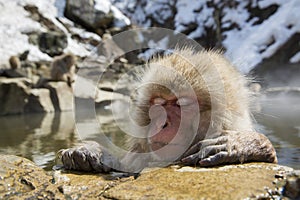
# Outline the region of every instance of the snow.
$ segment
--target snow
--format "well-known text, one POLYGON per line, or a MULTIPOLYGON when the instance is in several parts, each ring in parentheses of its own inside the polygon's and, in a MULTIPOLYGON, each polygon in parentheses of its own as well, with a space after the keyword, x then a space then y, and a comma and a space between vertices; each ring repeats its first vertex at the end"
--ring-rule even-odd
POLYGON ((114 5, 113 6, 109 0, 95 0, 95 4, 94 6, 95 10, 101 11, 102 12, 106 14, 110 13, 111 11, 114 16, 114 26, 123 28, 123 27, 127 26, 131 24, 130 20, 116 7, 114 5))
MULTIPOLYGON (((8 1, 0 0, 0 48, 0 65, 4 65, 8 66, 8 60, 11 56, 20 54, 27 50, 29 50, 28 60, 33 61, 37 61, 44 60, 51 61, 52 58, 39 50, 38 46, 29 43, 26 33, 37 32, 43 32, 47 31, 45 27, 43 27, 37 22, 30 18, 30 14, 22 7, 29 4, 37 6, 38 10, 42 15, 50 20, 68 36, 68 47, 63 51, 72 53, 79 56, 85 56, 90 55, 90 49, 93 47, 79 43, 75 40, 71 39, 71 35, 61 22, 56 19, 62 15, 65 4, 65 0, 12 0, 8 1)), ((100 37, 92 33, 82 30, 82 32, 78 35, 87 37, 91 36, 95 39, 101 41, 100 37)), ((65 18, 61 17, 60 20, 64 21, 65 18)))
MULTIPOLYGON (((292 35, 300 31, 300 0, 262 0, 252 1, 251 6, 263 9, 267 8, 272 5, 279 5, 278 10, 261 24, 255 24, 259 18, 254 17, 250 20, 250 14, 248 10, 249 1, 235 0, 234 2, 236 7, 232 8, 224 6, 223 11, 222 20, 221 24, 223 29, 230 29, 222 32, 222 37, 226 38, 221 42, 227 51, 226 56, 238 66, 241 72, 247 73, 264 59, 269 57, 275 53, 292 35)), ((134 21, 143 26, 148 27, 155 21, 164 24, 164 19, 170 17, 170 13, 165 12, 167 5, 171 5, 175 3, 175 14, 174 22, 175 30, 181 32, 189 32, 188 36, 191 38, 200 38, 205 34, 208 27, 216 28, 213 13, 213 8, 209 7, 206 1, 169 0, 166 4, 166 0, 151 1, 141 0, 111 0, 113 4, 129 16, 134 21), (195 28, 190 26, 194 24, 195 28), (191 31, 192 28, 196 29, 191 31)), ((289 60, 294 63, 299 60, 299 53, 289 60)), ((219 0, 213 2, 222 7, 223 1, 219 0)))
MULTIPOLYGON (((284 1, 286 2, 279 7, 278 11, 266 20, 260 25, 251 26, 251 24, 245 24, 244 28, 238 31, 236 30, 228 31, 226 34, 226 38, 223 43, 227 50, 226 55, 235 63, 239 63, 239 70, 243 73, 248 73, 252 69, 264 59, 272 55, 295 33, 300 31, 300 23, 299 19, 300 1, 297 0, 284 1)), ((230 15, 229 11, 226 15, 230 15)), ((279 0, 275 1, 276 2, 280 2, 279 0)))
POLYGON ((0 64, 5 64, 7 65, 9 57, 17 54, 22 53, 27 50, 30 50, 29 59, 33 61, 36 61, 41 59, 45 60, 49 60, 51 59, 48 55, 41 52, 37 47, 33 45, 28 43, 28 36, 22 33, 34 32, 38 31, 43 29, 40 24, 30 19, 28 12, 23 9, 23 7, 19 6, 20 1, 10 1, 0 0, 0 8, 1 12, 0 23, 0 33, 1 37, 0 38, 0 64), (13 17, 11 16, 14 12, 13 17))
POLYGON ((104 12, 102 13, 108 14, 111 8, 111 4, 109 0, 94 0, 95 3, 94 8, 99 11, 104 12))
POLYGON ((111 10, 116 19, 114 21, 114 26, 119 27, 124 27, 130 25, 131 23, 129 19, 130 18, 128 18, 122 13, 121 12, 119 9, 112 5, 111 8, 111 10))
POLYGON ((156 52, 160 50, 164 50, 168 49, 169 38, 167 37, 165 37, 163 38, 157 42, 156 42, 152 40, 148 41, 148 45, 149 49, 144 52, 139 54, 138 57, 141 59, 145 60, 145 61, 150 59, 156 52))
POLYGON ((66 0, 56 0, 54 6, 55 4, 55 6, 57 9, 57 17, 63 17, 64 15, 64 11, 66 4, 66 0))
MULTIPOLYGON (((253 1, 251 5, 263 9, 273 5, 279 5, 278 10, 266 20, 259 24, 255 24, 258 18, 253 18, 249 20, 250 14, 247 9, 249 1, 236 0, 236 8, 231 8, 227 7, 223 8, 224 15, 222 17, 222 28, 231 29, 222 32, 223 44, 226 50, 226 56, 238 66, 241 72, 247 73, 264 59, 271 56, 294 34, 300 32, 300 0, 265 0, 253 1), (232 27, 234 23, 238 28, 232 27)), ((153 20, 164 25, 170 17, 174 17, 174 22, 175 30, 179 32, 189 32, 189 38, 200 38, 206 34, 206 28, 216 28, 213 13, 213 8, 208 6, 207 1, 165 0, 148 1, 146 0, 94 0, 95 4, 95 8, 106 13, 111 12, 115 17, 114 25, 118 27, 122 27, 130 25, 131 21, 122 13, 126 13, 132 20, 145 27, 149 27, 153 20)), ((39 23, 31 19, 28 12, 24 10, 23 6, 27 4, 32 4, 38 7, 43 16, 49 19, 60 29, 67 34, 69 44, 65 51, 74 53, 75 55, 84 56, 88 56, 92 47, 85 44, 79 43, 75 40, 71 39, 71 35, 60 21, 64 21, 63 13, 67 0, 10 0, 10 1, 0 0, 0 64, 7 63, 9 57, 23 52, 30 49, 29 59, 33 61, 44 60, 52 60, 49 56, 43 53, 35 46, 29 43, 26 33, 47 31, 39 23)), ((93 38, 96 40, 102 40, 99 36, 77 28, 70 26, 71 33, 76 33, 83 38, 93 38)), ((297 52, 290 60, 291 63, 300 62, 300 52, 297 52)), ((161 40, 159 45, 166 46, 166 40, 161 40)), ((148 58, 151 52, 148 51, 143 56, 148 58)), ((213 1, 218 2, 220 6, 223 1, 213 1)))
POLYGON ((300 52, 296 53, 290 60, 290 63, 295 63, 300 62, 300 52))
POLYGON ((258 1, 258 4, 259 8, 264 9, 262 8, 266 8, 268 7, 275 4, 280 5, 284 5, 282 4, 286 3, 286 0, 262 0, 258 1))

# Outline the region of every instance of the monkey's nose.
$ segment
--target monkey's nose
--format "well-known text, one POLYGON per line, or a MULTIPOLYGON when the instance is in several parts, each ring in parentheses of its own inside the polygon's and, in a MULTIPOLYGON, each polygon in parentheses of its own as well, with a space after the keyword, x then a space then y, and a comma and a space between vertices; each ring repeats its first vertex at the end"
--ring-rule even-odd
POLYGON ((163 129, 170 125, 170 124, 167 120, 162 127, 162 129, 163 129))

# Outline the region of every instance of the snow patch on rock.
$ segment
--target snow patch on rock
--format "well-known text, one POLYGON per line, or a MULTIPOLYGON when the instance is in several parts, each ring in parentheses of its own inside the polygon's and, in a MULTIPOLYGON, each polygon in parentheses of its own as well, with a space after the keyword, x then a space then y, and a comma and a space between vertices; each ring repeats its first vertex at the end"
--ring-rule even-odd
MULTIPOLYGON (((300 21, 298 20, 300 16, 299 9, 300 11, 300 1, 296 0, 285 1, 285 2, 270 18, 264 21, 261 25, 257 25, 251 26, 251 24, 247 24, 240 30, 235 29, 226 33, 226 38, 223 43, 227 50, 226 55, 234 62, 240 64, 239 68, 242 73, 247 73, 263 60, 264 58, 268 58, 276 52, 292 35, 300 31, 300 21)), ((276 2, 282 3, 282 1, 274 0, 276 2)), ((231 16, 231 11, 226 14, 231 16)))

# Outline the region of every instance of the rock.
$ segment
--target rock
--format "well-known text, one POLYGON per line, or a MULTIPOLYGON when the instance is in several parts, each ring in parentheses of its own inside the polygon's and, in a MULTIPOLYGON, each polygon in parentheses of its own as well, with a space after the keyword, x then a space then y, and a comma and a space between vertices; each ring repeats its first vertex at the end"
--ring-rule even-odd
POLYGON ((38 40, 39 49, 44 53, 46 53, 51 56, 54 56, 62 54, 64 49, 68 46, 68 39, 66 35, 64 33, 60 32, 52 31, 48 31, 50 32, 45 32, 40 34, 38 40))
MULTIPOLYGON (((112 13, 110 13, 110 10, 109 5, 103 3, 103 5, 99 4, 98 6, 96 1, 90 1, 74 0, 72 1, 68 0, 66 4, 65 12, 65 16, 74 21, 85 26, 86 27, 94 28, 95 29, 100 28, 104 28, 108 26, 112 23, 113 19, 112 13)), ((107 2, 106 0, 103 2, 107 2)))
POLYGON ((126 17, 115 7, 107 0, 96 0, 92 1, 76 0, 67 0, 65 11, 65 16, 74 21, 88 28, 91 28, 97 31, 97 29, 105 29, 112 26, 124 27, 130 24, 130 20, 126 17))
POLYGON ((106 104, 111 102, 115 100, 123 100, 127 98, 122 94, 115 92, 113 92, 113 85, 111 84, 106 87, 110 89, 104 90, 98 89, 96 84, 86 78, 77 75, 75 83, 74 92, 75 97, 83 99, 90 99, 94 100, 96 104, 102 104, 102 103, 106 104), (107 90, 112 89, 109 91, 107 90))
POLYGON ((45 113, 50 112, 54 112, 54 107, 51 100, 50 96, 50 92, 48 89, 44 89, 40 88, 42 89, 33 89, 30 91, 30 95, 28 99, 28 102, 25 107, 25 112, 41 112, 45 113))
POLYGON ((60 194, 58 188, 53 187, 51 183, 52 177, 46 174, 45 171, 37 166, 32 162, 24 158, 19 157, 11 155, 0 155, 0 163, 1 161, 0 170, 0 199, 53 199, 54 196, 61 199, 64 197, 60 194))
POLYGON ((45 86, 46 88, 50 90, 50 95, 52 103, 54 107, 55 111, 69 111, 73 110, 73 95, 72 88, 68 86, 69 85, 65 82, 59 81, 61 82, 48 82, 45 86))
POLYGON ((113 62, 114 61, 121 56, 124 56, 125 54, 125 53, 112 39, 108 34, 104 34, 108 37, 101 41, 98 47, 98 55, 103 56, 106 58, 106 62, 109 63, 113 62))
POLYGON ((185 167, 177 169, 165 168, 152 171, 143 174, 135 180, 129 181, 122 184, 119 184, 105 192, 103 196, 107 198, 116 199, 191 199, 244 199, 248 197, 254 197, 268 194, 268 190, 276 190, 276 185, 273 184, 275 174, 279 171, 290 171, 292 168, 281 167, 273 164, 261 163, 250 163, 252 164, 236 165, 230 165, 222 167, 210 168, 201 168, 185 167))
POLYGON ((284 185, 284 192, 282 193, 286 194, 284 195, 292 199, 300 199, 300 170, 295 170, 295 171, 287 175, 285 187, 284 185))
POLYGON ((144 170, 137 178, 123 173, 95 174, 65 171, 54 171, 51 177, 29 160, 15 156, 0 155, 0 198, 11 199, 9 198, 32 199, 200 199, 279 199, 283 197, 281 193, 281 188, 276 188, 279 184, 284 185, 284 181, 287 174, 294 173, 292 169, 287 167, 274 164, 262 163, 252 163, 211 168, 200 168, 173 166, 159 169, 157 168, 144 170))
POLYGON ((299 53, 300 49, 300 45, 296 42, 300 40, 300 35, 299 31, 294 34, 286 38, 288 38, 284 43, 279 46, 276 51, 272 50, 273 54, 266 58, 260 63, 250 72, 256 75, 257 80, 261 80, 265 83, 270 87, 279 87, 288 85, 293 87, 295 86, 299 86, 299 76, 300 70, 299 66, 300 60, 293 62, 293 58, 300 54, 299 53))
POLYGON ((9 78, 11 79, 4 78, 0 78, 0 115, 15 114, 19 114, 24 113, 24 106, 27 104, 29 96, 29 87, 28 87, 31 83, 32 82, 28 79, 24 78, 9 78))
POLYGON ((6 69, 1 73, 1 77, 2 76, 9 78, 18 78, 25 77, 27 76, 23 69, 6 69))

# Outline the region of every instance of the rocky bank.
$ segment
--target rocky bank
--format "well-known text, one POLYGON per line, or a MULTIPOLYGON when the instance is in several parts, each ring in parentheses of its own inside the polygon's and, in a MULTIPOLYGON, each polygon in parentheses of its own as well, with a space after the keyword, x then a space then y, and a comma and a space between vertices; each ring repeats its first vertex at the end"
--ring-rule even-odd
POLYGON ((4 155, 0 155, 0 198, 3 199, 104 199, 295 199, 300 198, 300 172, 287 167, 274 164, 260 163, 254 163, 239 165, 232 165, 213 168, 201 168, 172 166, 167 168, 157 169, 146 169, 140 175, 123 177, 121 173, 103 174, 90 174, 66 171, 56 171, 46 172, 27 159, 15 156, 4 155))

